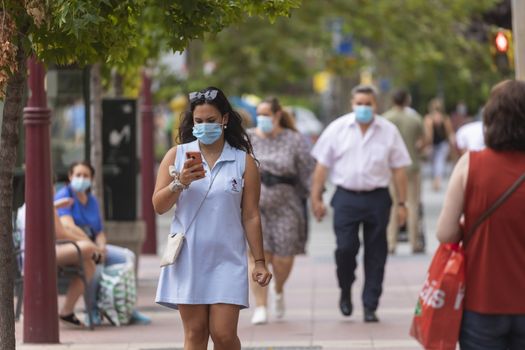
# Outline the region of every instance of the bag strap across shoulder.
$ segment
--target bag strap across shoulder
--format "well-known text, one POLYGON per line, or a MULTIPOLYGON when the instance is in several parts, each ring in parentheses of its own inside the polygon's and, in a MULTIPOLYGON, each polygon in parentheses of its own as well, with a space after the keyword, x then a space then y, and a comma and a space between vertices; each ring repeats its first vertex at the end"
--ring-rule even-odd
POLYGON ((497 200, 480 216, 474 224, 464 236, 463 243, 463 247, 469 242, 477 228, 481 225, 481 223, 485 220, 500 206, 507 200, 510 196, 525 180, 525 173, 523 173, 497 200))
POLYGON ((191 226, 194 222, 207 197, 216 178, 222 167, 223 163, 218 164, 219 167, 216 172, 213 176, 211 180, 210 184, 205 194, 205 195, 196 211, 192 219, 188 225, 185 229, 184 232, 186 234, 191 226))

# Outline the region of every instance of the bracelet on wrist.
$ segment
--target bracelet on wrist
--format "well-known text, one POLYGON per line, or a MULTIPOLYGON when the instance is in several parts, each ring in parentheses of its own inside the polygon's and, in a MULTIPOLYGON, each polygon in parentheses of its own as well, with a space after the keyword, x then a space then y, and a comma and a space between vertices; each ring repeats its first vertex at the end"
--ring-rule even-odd
POLYGON ((184 190, 188 188, 190 186, 182 184, 178 178, 175 178, 168 186, 169 190, 174 193, 183 191, 184 190))
POLYGON ((261 262, 265 263, 265 259, 263 258, 261 259, 255 259, 255 263, 260 262, 261 262))

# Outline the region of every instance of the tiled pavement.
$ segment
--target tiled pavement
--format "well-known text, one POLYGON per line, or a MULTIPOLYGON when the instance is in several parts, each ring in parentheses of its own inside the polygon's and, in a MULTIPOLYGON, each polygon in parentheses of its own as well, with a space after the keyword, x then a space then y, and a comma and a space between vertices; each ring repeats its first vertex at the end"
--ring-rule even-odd
MULTIPOLYGON (((339 294, 335 278, 333 252, 335 239, 330 227, 330 219, 320 223, 312 222, 308 254, 297 258, 291 277, 285 289, 286 313, 284 320, 278 321, 270 316, 270 324, 253 327, 250 323, 251 310, 241 311, 239 333, 244 349, 278 350, 308 349, 312 350, 346 349, 353 350, 376 349, 412 350, 421 348, 407 335, 417 294, 423 279, 431 255, 410 255, 407 245, 401 245, 398 254, 388 258, 383 294, 378 312, 381 322, 377 324, 366 324, 362 322, 362 307, 360 301, 360 294, 362 286, 362 266, 358 268, 357 280, 353 290, 354 314, 347 319, 338 312, 337 303, 339 294)), ((77 349, 118 350, 122 349, 167 350, 182 349, 183 331, 177 312, 155 305, 153 301, 158 273, 158 258, 153 256, 142 256, 140 260, 139 277, 139 295, 138 308, 153 319, 152 325, 143 326, 134 325, 117 328, 105 324, 94 331, 73 329, 60 326, 60 345, 38 345, 22 344, 22 321, 15 325, 19 349, 77 349)), ((424 185, 425 192, 424 196, 427 234, 427 251, 433 252, 437 245, 433 233, 443 194, 431 192, 426 181, 424 185)), ((159 236, 164 232, 169 220, 163 216, 159 221, 159 236)))

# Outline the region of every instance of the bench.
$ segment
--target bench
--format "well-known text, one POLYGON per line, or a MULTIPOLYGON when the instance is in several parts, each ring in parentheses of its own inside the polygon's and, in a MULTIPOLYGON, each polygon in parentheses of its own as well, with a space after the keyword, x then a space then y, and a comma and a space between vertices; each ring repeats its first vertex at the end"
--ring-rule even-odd
MULTIPOLYGON (((16 219, 16 215, 13 215, 13 230, 15 257, 16 261, 14 275, 14 293, 17 298, 15 309, 15 320, 19 322, 23 301, 23 257, 24 251, 21 245, 21 233, 17 226, 16 219)), ((57 266, 57 286, 58 294, 63 295, 65 294, 71 280, 76 277, 80 277, 84 285, 84 290, 87 291, 88 285, 83 265, 83 261, 80 248, 74 241, 68 240, 57 240, 56 244, 73 244, 77 250, 79 265, 57 266)), ((84 292, 84 300, 87 310, 91 310, 91 300, 84 292)), ((88 312, 89 324, 89 329, 94 330, 94 326, 91 312, 88 312)))

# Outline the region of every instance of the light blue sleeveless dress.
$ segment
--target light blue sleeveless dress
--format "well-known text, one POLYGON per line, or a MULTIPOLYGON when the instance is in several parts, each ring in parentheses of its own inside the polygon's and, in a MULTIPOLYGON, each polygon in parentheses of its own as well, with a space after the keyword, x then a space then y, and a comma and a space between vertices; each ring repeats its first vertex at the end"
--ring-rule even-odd
MULTIPOLYGON (((195 181, 180 195, 170 229, 171 233, 186 232, 185 241, 175 264, 161 268, 156 298, 158 304, 178 310, 178 304, 214 304, 221 303, 238 305, 242 308, 248 308, 248 280, 246 242, 241 213, 241 203, 243 188, 243 177, 245 168, 246 152, 237 149, 225 143, 222 153, 211 171, 203 158, 206 175, 204 179, 195 181), (217 175, 209 193, 192 225, 188 227, 208 189, 212 177, 217 175)), ((175 165, 177 171, 182 171, 186 151, 200 151, 198 141, 177 146, 175 165)))

